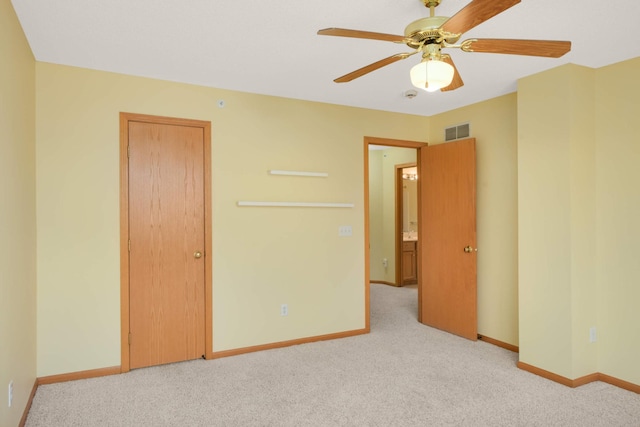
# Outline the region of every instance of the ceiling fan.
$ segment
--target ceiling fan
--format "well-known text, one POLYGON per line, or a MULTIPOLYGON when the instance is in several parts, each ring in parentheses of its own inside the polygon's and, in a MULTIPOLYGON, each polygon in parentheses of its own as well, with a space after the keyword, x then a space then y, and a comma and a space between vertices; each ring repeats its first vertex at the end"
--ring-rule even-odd
POLYGON ((422 61, 411 69, 410 77, 414 86, 431 92, 436 90, 449 91, 460 88, 464 83, 450 55, 441 52, 446 48, 458 48, 466 52, 480 52, 536 56, 557 58, 562 56, 571 50, 571 41, 502 39, 468 39, 457 44, 462 34, 502 12, 519 3, 522 0, 473 0, 451 18, 435 16, 435 9, 443 0, 420 0, 430 11, 430 16, 416 20, 405 28, 404 36, 373 32, 336 28, 319 29, 318 34, 324 35, 379 40, 405 44, 415 51, 408 53, 399 53, 373 63, 335 79, 336 83, 348 82, 390 64, 407 58, 418 53, 422 53, 422 61))

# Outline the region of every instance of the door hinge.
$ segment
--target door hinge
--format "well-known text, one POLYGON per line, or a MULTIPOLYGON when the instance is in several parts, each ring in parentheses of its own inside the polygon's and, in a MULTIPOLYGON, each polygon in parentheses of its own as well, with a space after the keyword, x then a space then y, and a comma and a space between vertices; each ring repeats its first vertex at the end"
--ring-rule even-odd
POLYGON ((130 147, 128 144, 127 149, 127 156, 129 159, 130 155, 130 147))
POLYGON ((131 249, 131 242, 129 238, 128 243, 128 250, 130 253, 131 249))
POLYGON ((132 342, 131 338, 131 334, 129 331, 128 336, 128 344, 131 345, 131 340, 132 342))

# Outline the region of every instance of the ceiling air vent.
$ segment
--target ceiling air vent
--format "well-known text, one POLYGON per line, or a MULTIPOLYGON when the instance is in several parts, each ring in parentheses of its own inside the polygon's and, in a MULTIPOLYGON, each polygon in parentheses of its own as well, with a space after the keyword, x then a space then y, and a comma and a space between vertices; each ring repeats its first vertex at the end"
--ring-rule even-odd
POLYGON ((445 128, 445 141, 450 141, 458 139, 467 138, 470 136, 470 123, 462 124, 445 128))

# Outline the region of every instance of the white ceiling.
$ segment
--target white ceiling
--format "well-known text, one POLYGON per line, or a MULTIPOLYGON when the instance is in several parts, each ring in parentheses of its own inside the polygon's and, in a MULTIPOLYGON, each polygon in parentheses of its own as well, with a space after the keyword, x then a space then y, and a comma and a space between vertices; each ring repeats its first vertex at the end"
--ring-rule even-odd
MULTIPOLYGON (((96 1, 79 0, 12 0, 36 59, 41 61, 247 92, 427 116, 515 91, 517 79, 569 62, 590 67, 598 67, 640 56, 640 47, 637 22, 640 16, 640 2, 636 0, 526 0, 466 33, 462 38, 509 38, 571 40, 573 51, 559 59, 476 53, 449 50, 466 85, 452 92, 420 93, 414 100, 403 97, 403 92, 410 89, 409 68, 420 60, 417 54, 348 83, 336 84, 333 79, 395 53, 411 51, 408 47, 388 42, 316 35, 319 29, 337 27, 402 35, 407 24, 429 14, 420 0, 330 0, 316 1, 290 0, 121 0, 96 1)), ((435 13, 440 16, 451 16, 471 0, 444 0, 435 13)))

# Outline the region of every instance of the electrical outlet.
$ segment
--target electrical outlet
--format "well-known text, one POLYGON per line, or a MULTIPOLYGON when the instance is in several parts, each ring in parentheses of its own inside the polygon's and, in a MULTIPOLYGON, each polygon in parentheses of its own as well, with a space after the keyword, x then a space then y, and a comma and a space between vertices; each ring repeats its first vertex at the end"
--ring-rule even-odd
POLYGON ((589 342, 592 343, 596 342, 597 338, 596 332, 596 328, 595 327, 591 327, 589 331, 589 342))
POLYGON ((386 268, 388 267, 388 259, 384 258, 382 261, 383 267, 386 268))
POLYGON ((8 386, 8 407, 10 407, 12 406, 13 394, 13 381, 10 381, 9 385, 8 386))
POLYGON ((288 314, 288 305, 286 304, 282 304, 281 307, 281 316, 287 316, 288 314))

